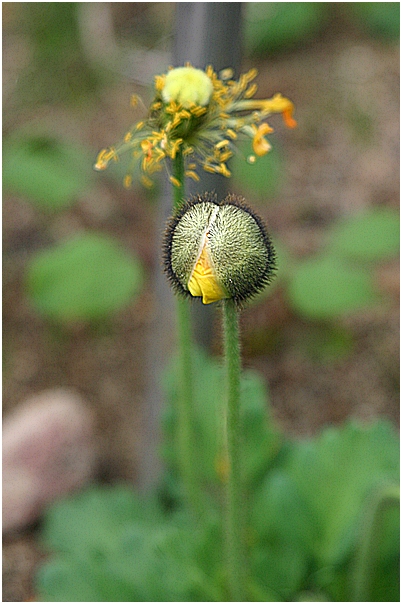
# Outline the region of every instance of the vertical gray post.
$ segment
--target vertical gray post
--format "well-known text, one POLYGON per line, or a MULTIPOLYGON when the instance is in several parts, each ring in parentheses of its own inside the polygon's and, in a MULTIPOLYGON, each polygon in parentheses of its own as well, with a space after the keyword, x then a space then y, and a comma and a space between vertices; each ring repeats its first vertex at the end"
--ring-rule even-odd
MULTIPOLYGON (((216 72, 228 67, 232 68, 237 76, 240 68, 241 56, 241 17, 242 3, 230 2, 217 3, 213 2, 177 2, 176 7, 175 28, 173 50, 173 66, 177 67, 189 62, 195 67, 202 69, 211 64, 216 72)), ((210 346, 214 324, 214 307, 205 306, 197 300, 193 306, 194 326, 196 341, 206 348, 210 346)), ((230 189, 230 180, 223 176, 207 173, 199 169, 200 182, 187 181, 186 186, 188 195, 214 191, 219 199, 223 199, 230 189)))

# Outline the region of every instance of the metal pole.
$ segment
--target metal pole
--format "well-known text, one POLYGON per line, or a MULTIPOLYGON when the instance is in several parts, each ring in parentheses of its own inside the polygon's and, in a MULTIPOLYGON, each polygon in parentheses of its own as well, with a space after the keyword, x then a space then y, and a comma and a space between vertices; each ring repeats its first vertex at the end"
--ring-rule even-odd
MULTIPOLYGON (((177 2, 176 7, 174 40, 173 49, 173 66, 177 67, 189 62, 195 67, 203 69, 208 65, 212 65, 216 72, 228 67, 232 68, 237 76, 240 67, 241 59, 241 20, 242 2, 224 2, 220 3, 210 2, 177 2)), ((215 308, 203 305, 197 300, 192 307, 196 342, 206 348, 210 348, 213 335, 215 312, 215 308)), ((219 199, 223 199, 228 193, 230 186, 230 181, 223 176, 206 173, 199 170, 200 182, 196 183, 189 181, 186 186, 188 195, 210 191, 215 191, 219 199)))

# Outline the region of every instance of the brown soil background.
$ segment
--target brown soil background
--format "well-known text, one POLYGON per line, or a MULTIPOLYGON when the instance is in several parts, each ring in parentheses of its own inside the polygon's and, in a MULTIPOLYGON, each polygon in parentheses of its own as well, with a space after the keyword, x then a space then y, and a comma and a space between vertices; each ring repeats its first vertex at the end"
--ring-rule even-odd
MULTIPOLYGON (((157 202, 150 203, 140 191, 127 192, 117 183, 102 177, 92 190, 71 209, 48 220, 28 200, 5 194, 3 202, 3 323, 4 361, 3 408, 6 415, 28 396, 50 387, 71 386, 80 392, 96 414, 100 481, 136 480, 143 447, 147 445, 143 429, 143 412, 149 390, 146 354, 155 326, 155 297, 152 283, 160 268, 157 202), (33 252, 85 228, 112 234, 142 259, 148 275, 146 286, 135 304, 119 313, 100 329, 76 324, 59 333, 35 312, 24 294, 24 269, 33 252)), ((336 219, 373 206, 399 207, 399 50, 339 24, 339 28, 305 48, 258 63, 259 96, 264 97, 280 91, 296 103, 299 128, 287 132, 278 119, 275 123, 276 135, 287 154, 285 183, 278 197, 257 209, 271 229, 296 257, 314 253, 325 240, 326 229, 336 219), (369 142, 360 141, 348 117, 350 108, 358 107, 370 116, 372 135, 369 142)), ((384 415, 397 424, 399 415, 399 265, 395 260, 376 268, 375 281, 387 299, 383 306, 342 318, 337 324, 350 330, 354 345, 349 357, 326 363, 308 358, 304 343, 313 326, 290 310, 285 291, 277 288, 268 300, 243 312, 242 325, 245 366, 259 369, 269 385, 274 419, 292 438, 310 435, 326 424, 338 424, 351 416, 365 420, 384 415)), ((82 111, 55 104, 23 109, 13 104, 13 85, 25 62, 22 40, 14 36, 15 17, 10 9, 5 25, 4 50, 5 125, 9 132, 26 121, 45 123, 49 129, 85 145, 95 155, 100 148, 118 139, 133 119, 127 100, 135 87, 125 79, 102 92, 101 101, 82 111)), ((26 601, 33 597, 32 574, 42 556, 37 540, 37 527, 30 527, 24 532, 4 538, 3 601, 26 601)), ((216 334, 211 345, 215 353, 219 352, 219 317, 215 317, 216 334)))

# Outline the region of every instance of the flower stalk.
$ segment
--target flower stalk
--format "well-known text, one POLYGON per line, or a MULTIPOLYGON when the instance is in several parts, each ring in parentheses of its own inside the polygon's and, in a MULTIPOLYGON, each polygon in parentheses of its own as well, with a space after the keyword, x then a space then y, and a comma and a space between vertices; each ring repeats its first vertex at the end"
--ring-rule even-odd
POLYGON ((226 414, 226 428, 225 432, 228 467, 226 502, 226 551, 228 567, 228 584, 231 601, 245 602, 245 564, 246 560, 244 542, 242 513, 241 442, 240 389, 241 357, 240 352, 239 323, 239 312, 232 299, 224 299, 223 304, 223 315, 224 349, 227 387, 226 414))
MULTIPOLYGON (((180 370, 177 427, 177 443, 180 472, 183 483, 185 495, 189 509, 198 517, 201 512, 200 508, 201 500, 199 494, 199 486, 196 468, 195 446, 192 414, 193 394, 193 363, 190 307, 187 300, 177 297, 176 302, 177 326, 180 370)), ((180 151, 173 160, 173 176, 178 183, 173 189, 173 209, 176 213, 183 203, 184 195, 184 160, 180 151)))

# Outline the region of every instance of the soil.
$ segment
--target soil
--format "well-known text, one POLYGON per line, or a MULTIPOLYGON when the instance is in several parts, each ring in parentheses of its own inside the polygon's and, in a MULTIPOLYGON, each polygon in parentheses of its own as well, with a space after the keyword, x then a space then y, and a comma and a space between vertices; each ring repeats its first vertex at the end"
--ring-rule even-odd
MULTIPOLYGON (((94 189, 70 210, 50 219, 33 207, 28 200, 5 194, 3 208, 4 267, 3 278, 4 374, 3 408, 6 415, 29 395, 57 386, 76 387, 96 413, 99 456, 98 480, 140 480, 143 450, 152 434, 144 431, 144 410, 150 395, 149 347, 162 316, 154 317, 164 303, 156 300, 154 283, 160 270, 158 247, 160 228, 158 206, 139 191, 127 192, 117 183, 100 177, 94 189), (136 303, 102 325, 73 324, 60 330, 39 316, 28 302, 24 289, 24 272, 31 253, 82 229, 91 229, 113 234, 140 257, 150 277, 136 303)), ((312 47, 258 64, 260 97, 281 91, 296 102, 299 129, 290 132, 275 121, 276 135, 286 152, 286 179, 279 196, 257 209, 271 229, 296 257, 312 254, 323 244, 327 227, 338 218, 373 206, 399 207, 399 139, 399 49, 368 39, 345 35, 315 43, 312 47), (371 130, 368 139, 349 118, 353 109, 368 117, 371 130)), ((242 321, 244 364, 261 372, 269 386, 273 417, 285 433, 295 438, 311 435, 325 425, 337 425, 352 416, 365 420, 384 415, 397 425, 399 416, 399 263, 389 262, 375 270, 376 283, 387 299, 383 306, 353 314, 337 322, 337 327, 351 335, 351 350, 346 356, 326 361, 307 351, 306 343, 328 325, 313 324, 297 315, 290 307, 284 289, 278 287, 265 302, 244 311, 242 321)), ((134 88, 126 82, 105 91, 99 103, 84 113, 59 106, 42 107, 34 117, 61 134, 66 134, 96 152, 119 137, 133 118, 126 102, 134 88)), ((4 538, 3 601, 28 601, 34 598, 33 574, 43 555, 37 540, 37 526, 4 538)), ((215 353, 219 353, 219 320, 215 317, 217 329, 210 346, 215 353)))

